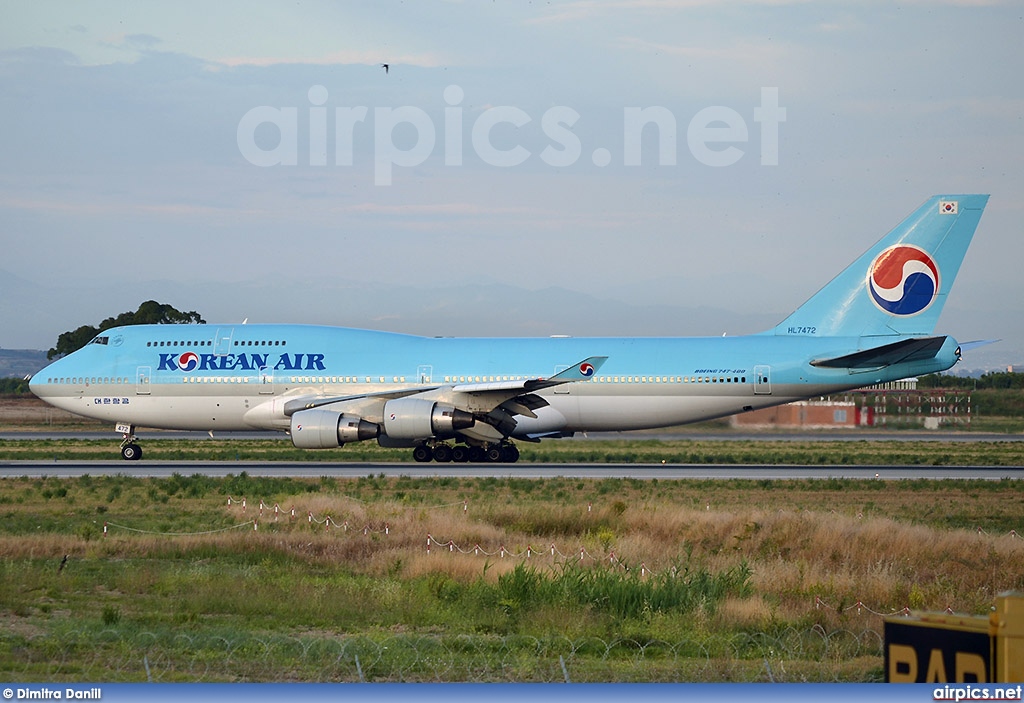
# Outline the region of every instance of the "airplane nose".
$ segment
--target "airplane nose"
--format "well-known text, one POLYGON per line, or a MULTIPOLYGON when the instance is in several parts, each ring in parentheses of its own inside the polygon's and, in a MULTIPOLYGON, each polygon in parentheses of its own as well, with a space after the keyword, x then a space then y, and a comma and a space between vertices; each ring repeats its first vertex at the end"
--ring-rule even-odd
POLYGON ((43 385, 42 378, 42 372, 38 372, 29 378, 29 390, 35 395, 40 398, 44 397, 43 385))
POLYGON ((60 374, 55 372, 55 366, 60 363, 60 360, 55 360, 29 378, 29 388, 32 393, 40 398, 45 398, 51 396, 51 379, 60 374))

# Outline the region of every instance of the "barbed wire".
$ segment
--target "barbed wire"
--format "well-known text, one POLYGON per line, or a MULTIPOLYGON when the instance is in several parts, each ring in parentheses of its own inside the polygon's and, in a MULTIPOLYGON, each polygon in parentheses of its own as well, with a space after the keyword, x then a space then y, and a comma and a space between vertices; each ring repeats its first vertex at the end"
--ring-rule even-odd
MULTIPOLYGON (((454 507, 461 507, 463 514, 468 514, 469 506, 468 498, 460 501, 434 505, 389 505, 390 509, 419 511, 448 509, 454 507)), ((271 507, 263 499, 259 499, 258 514, 262 518, 265 511, 273 509, 275 521, 277 521, 282 513, 288 514, 291 519, 296 519, 296 507, 283 509, 277 501, 271 507)), ((247 511, 247 501, 245 497, 238 499, 228 496, 226 506, 241 505, 243 513, 247 511)), ((1021 534, 1015 529, 1011 529, 999 536, 1014 539, 1022 539, 1021 534)), ((368 506, 369 502, 355 497, 343 494, 341 497, 368 506)), ((978 525, 971 529, 979 535, 994 536, 978 525)), ((587 502, 586 513, 593 513, 593 502, 587 502)), ((864 514, 860 511, 856 513, 857 520, 863 520, 864 514)), ((706 510, 710 511, 711 505, 709 501, 706 506, 706 510)), ((831 514, 837 514, 836 510, 831 510, 831 514)), ((312 521, 312 513, 307 511, 309 515, 312 521)), ((329 516, 325 520, 334 521, 329 516)), ((325 524, 322 520, 318 524, 325 524)), ((786 512, 780 509, 780 513, 786 512)))
POLYGON ((861 682, 881 680, 883 638, 875 629, 827 631, 816 625, 805 630, 789 628, 773 633, 745 632, 724 636, 675 641, 527 636, 408 634, 309 636, 133 631, 113 627, 97 631, 76 630, 36 636, 0 635, 9 653, 0 664, 0 678, 23 681, 107 681, 244 682, 281 681, 339 682, 352 681, 510 682, 611 681, 691 682, 708 681, 844 681, 861 682))
MULTIPOLYGON (((617 557, 613 550, 604 555, 595 555, 581 545, 578 551, 564 552, 553 542, 545 550, 537 550, 531 544, 516 551, 502 544, 489 550, 476 543, 471 547, 464 547, 451 540, 438 540, 428 533, 425 544, 427 554, 431 554, 434 547, 440 547, 442 552, 455 553, 467 555, 527 560, 542 556, 558 559, 564 564, 574 561, 581 563, 588 559, 596 563, 602 563, 627 571, 638 571, 641 577, 659 576, 663 573, 650 568, 641 560, 638 567, 632 567, 617 557)), ((813 606, 815 610, 830 610, 841 615, 856 610, 858 615, 866 613, 880 618, 899 615, 909 616, 911 612, 909 605, 893 610, 886 611, 867 605, 860 598, 847 606, 830 606, 819 596, 815 596, 813 606)), ((136 533, 169 537, 206 535, 252 527, 254 531, 258 530, 259 519, 254 517, 248 521, 223 528, 189 532, 165 532, 146 530, 105 521, 103 528, 104 538, 108 533, 108 526, 136 533)), ((339 523, 329 515, 319 519, 307 510, 307 522, 312 525, 323 525, 328 532, 332 525, 347 534, 351 526, 348 520, 339 523)), ((353 529, 353 534, 390 536, 390 523, 384 522, 382 527, 374 527, 367 523, 357 530, 353 529)), ((450 507, 462 505, 464 510, 468 510, 468 503, 464 501, 435 507, 450 507)), ((228 506, 238 502, 246 510, 245 498, 238 500, 228 497, 228 506)), ((296 508, 286 510, 291 522, 296 520, 296 508)), ((676 578, 678 570, 673 565, 665 573, 676 578)), ((280 506, 276 502, 273 507, 276 521, 281 512, 280 506)), ((1013 539, 1020 538, 1014 529, 1004 536, 1013 539)), ((261 500, 259 506, 260 514, 269 507, 261 500)), ((944 612, 955 613, 951 606, 947 606, 944 612)), ((979 527, 978 534, 991 536, 979 527)), ((593 506, 588 503, 588 512, 593 506)))
POLYGON ((106 537, 109 527, 112 527, 136 533, 161 536, 192 536, 216 534, 242 528, 247 528, 253 526, 253 521, 249 521, 223 528, 206 530, 191 532, 178 532, 158 531, 148 530, 122 525, 108 521, 104 522, 103 532, 106 537))

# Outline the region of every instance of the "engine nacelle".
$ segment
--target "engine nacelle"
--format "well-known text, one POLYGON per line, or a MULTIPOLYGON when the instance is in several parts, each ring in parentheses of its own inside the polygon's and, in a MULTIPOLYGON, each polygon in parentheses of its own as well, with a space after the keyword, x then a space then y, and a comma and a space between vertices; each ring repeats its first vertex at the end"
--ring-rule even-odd
POLYGON ((475 421, 472 414, 451 405, 424 398, 408 397, 388 401, 384 406, 384 433, 390 438, 419 440, 434 437, 452 437, 459 431, 472 427, 475 421))
POLYGON ((291 439, 295 447, 306 449, 335 448, 346 443, 373 439, 379 436, 381 429, 379 425, 367 421, 355 415, 348 415, 326 408, 314 408, 294 413, 291 417, 291 439))

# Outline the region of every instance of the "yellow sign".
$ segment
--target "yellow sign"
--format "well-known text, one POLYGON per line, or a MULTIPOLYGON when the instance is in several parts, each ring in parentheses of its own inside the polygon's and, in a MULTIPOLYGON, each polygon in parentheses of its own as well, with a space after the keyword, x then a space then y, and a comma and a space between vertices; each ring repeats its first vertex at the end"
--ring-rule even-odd
POLYGON ((1024 680, 1024 594, 1007 593, 999 595, 990 617, 929 614, 886 618, 884 625, 885 649, 884 653, 886 681, 916 683, 965 683, 1018 682, 1024 680))

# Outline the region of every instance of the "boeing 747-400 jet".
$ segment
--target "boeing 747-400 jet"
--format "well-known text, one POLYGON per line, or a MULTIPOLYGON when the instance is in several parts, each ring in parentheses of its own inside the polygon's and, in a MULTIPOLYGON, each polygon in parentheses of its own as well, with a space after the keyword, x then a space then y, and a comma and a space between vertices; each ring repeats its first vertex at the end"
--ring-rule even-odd
POLYGON ((410 447, 415 461, 516 461, 520 455, 512 440, 530 441, 588 431, 619 431, 680 425, 948 369, 960 359, 961 348, 952 337, 934 334, 935 325, 987 202, 988 195, 945 195, 932 197, 775 328, 754 335, 706 338, 431 338, 366 330, 286 324, 128 326, 104 331, 83 348, 51 364, 32 378, 31 391, 52 405, 87 417, 110 421, 123 436, 121 454, 128 460, 142 457, 135 437, 136 427, 193 430, 279 430, 289 433, 295 447, 319 450, 372 439, 387 447, 410 447))

